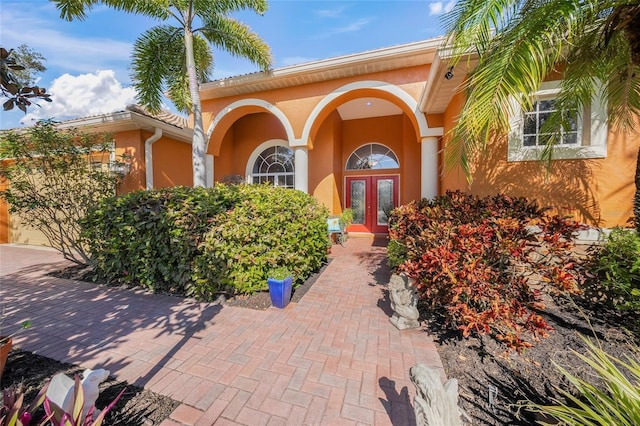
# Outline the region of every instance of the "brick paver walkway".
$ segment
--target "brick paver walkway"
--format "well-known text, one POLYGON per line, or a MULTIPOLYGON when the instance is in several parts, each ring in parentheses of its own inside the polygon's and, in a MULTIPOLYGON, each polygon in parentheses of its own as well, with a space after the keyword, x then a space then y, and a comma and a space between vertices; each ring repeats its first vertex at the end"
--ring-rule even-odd
POLYGON ((98 367, 109 369, 114 376, 183 402, 162 426, 230 424, 261 425, 372 425, 415 425, 412 403, 414 389, 408 377, 408 369, 418 361, 442 370, 442 365, 430 336, 422 330, 397 330, 389 321, 390 309, 384 289, 389 278, 384 249, 369 238, 350 238, 345 247, 334 246, 331 263, 299 303, 293 303, 283 310, 272 308, 262 311, 200 303, 173 297, 103 287, 45 276, 45 272, 60 265, 61 256, 49 250, 0 245, 0 294, 8 319, 5 324, 16 324, 25 319, 31 319, 34 326, 14 339, 19 347, 63 361, 79 364, 87 368, 98 367))

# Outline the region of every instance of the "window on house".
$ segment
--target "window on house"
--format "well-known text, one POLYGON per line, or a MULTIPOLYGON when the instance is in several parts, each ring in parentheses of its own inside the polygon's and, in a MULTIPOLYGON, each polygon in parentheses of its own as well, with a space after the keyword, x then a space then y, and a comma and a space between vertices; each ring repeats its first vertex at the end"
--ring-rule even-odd
MULTIPOLYGON (((524 112, 523 120, 524 120, 523 128, 522 143, 524 147, 529 147, 544 146, 550 133, 543 133, 543 126, 551 114, 557 112, 554 99, 547 99, 535 102, 531 111, 524 112)), ((582 126, 578 116, 577 111, 569 111, 568 116, 570 125, 569 129, 563 129, 558 145, 563 145, 576 146, 581 139, 582 126)))
POLYGON ((369 143, 371 144, 364 145, 355 150, 350 156, 346 165, 346 170, 359 170, 372 169, 376 170, 383 169, 394 169, 399 168, 399 163, 395 154, 392 150, 381 144, 375 143, 369 143))
POLYGON ((294 188, 294 153, 292 149, 284 146, 277 145, 268 148, 260 153, 254 163, 252 171, 252 183, 257 184, 269 182, 276 186, 288 188, 294 188))
MULTIPOLYGON (((508 161, 519 161, 540 160, 549 133, 544 133, 543 125, 552 113, 556 111, 554 99, 559 92, 560 81, 543 82, 540 90, 534 94, 536 100, 531 111, 521 111, 518 107, 514 107, 514 113, 510 120, 511 130, 509 136, 508 161)), ((608 133, 606 111, 606 106, 597 95, 584 111, 567 111, 570 127, 562 131, 560 141, 554 146, 553 159, 605 158, 607 151, 606 141, 608 133)))

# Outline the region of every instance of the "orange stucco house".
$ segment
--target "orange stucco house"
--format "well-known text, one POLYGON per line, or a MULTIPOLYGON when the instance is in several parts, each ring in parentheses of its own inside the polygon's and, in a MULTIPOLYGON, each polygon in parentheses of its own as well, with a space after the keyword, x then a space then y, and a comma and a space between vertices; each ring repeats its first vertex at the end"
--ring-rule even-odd
MULTIPOLYGON (((460 170, 445 170, 442 159, 447 134, 455 123, 464 99, 459 90, 469 61, 450 71, 440 56, 443 37, 417 42, 204 83, 200 88, 207 136, 207 182, 241 179, 251 183, 268 181, 312 194, 335 214, 348 207, 354 210, 355 220, 350 232, 386 233, 386 215, 392 207, 423 197, 432 197, 454 188, 480 195, 503 193, 534 198, 591 225, 606 227, 625 224, 632 215, 635 163, 640 141, 636 135, 614 134, 607 129, 606 105, 600 105, 596 98, 575 129, 558 148, 551 174, 535 159, 540 156, 535 125, 557 91, 557 81, 550 80, 541 86, 537 110, 513 118, 512 132, 494 143, 475 165, 471 183, 460 170), (530 120, 523 126, 523 115, 530 120)), ((155 118, 135 107, 122 112, 64 122, 61 127, 82 127, 115 133, 116 154, 127 152, 134 159, 121 191, 177 185, 192 185, 191 130, 184 120, 169 114, 155 118)), ((14 241, 6 208, 0 212, 0 241, 14 241)))

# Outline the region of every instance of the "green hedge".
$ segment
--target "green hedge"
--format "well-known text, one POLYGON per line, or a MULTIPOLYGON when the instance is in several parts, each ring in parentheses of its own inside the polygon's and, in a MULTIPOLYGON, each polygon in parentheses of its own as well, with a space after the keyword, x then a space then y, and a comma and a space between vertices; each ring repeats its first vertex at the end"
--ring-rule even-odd
POLYGON ((139 191, 108 199, 97 209, 91 212, 82 223, 83 232, 89 243, 92 262, 98 277, 113 283, 127 283, 140 284, 154 291, 185 293, 192 279, 192 263, 198 252, 198 247, 210 225, 211 218, 233 206, 235 196, 233 188, 221 185, 212 190, 201 188, 177 187, 147 191, 139 191))
POLYGON ((181 187, 135 192, 106 200, 82 222, 83 234, 90 243, 89 251, 97 277, 112 283, 140 284, 154 291, 187 294, 203 300, 209 300, 219 291, 246 293, 266 289, 266 271, 275 266, 285 266, 293 272, 297 283, 302 282, 326 260, 327 235, 326 228, 327 211, 312 197, 299 191, 263 186, 218 184, 212 189, 181 187))
POLYGON ((595 279, 590 284, 594 289, 603 293, 606 302, 618 308, 640 311, 640 239, 635 230, 615 228, 603 244, 591 251, 589 266, 591 274, 595 279))
POLYGON ((238 187, 241 201, 232 209, 215 217, 195 265, 195 284, 189 293, 201 299, 210 299, 216 291, 225 290, 237 293, 251 293, 266 289, 267 270, 279 266, 288 268, 294 274, 294 286, 301 283, 326 261, 327 233, 327 210, 318 204, 316 198, 302 192, 267 186, 243 185, 238 187))

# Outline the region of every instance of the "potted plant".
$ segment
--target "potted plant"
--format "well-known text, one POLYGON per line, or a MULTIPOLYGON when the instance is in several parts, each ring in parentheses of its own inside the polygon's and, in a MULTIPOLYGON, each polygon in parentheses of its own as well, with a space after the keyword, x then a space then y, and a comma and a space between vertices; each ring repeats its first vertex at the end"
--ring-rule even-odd
POLYGON ((14 332, 7 335, 3 335, 2 325, 5 319, 4 310, 0 315, 0 380, 10 351, 12 347, 12 337, 16 335, 21 330, 29 328, 31 325, 31 321, 24 321, 20 324, 20 328, 14 332))
POLYGON ((268 277, 267 281, 272 304, 274 306, 281 309, 286 307, 290 303, 292 288, 292 273, 285 267, 272 268, 268 273, 268 277))
POLYGON ((343 210, 339 217, 340 219, 340 224, 343 230, 346 232, 347 228, 352 224, 353 220, 353 210, 350 208, 348 208, 343 210))

